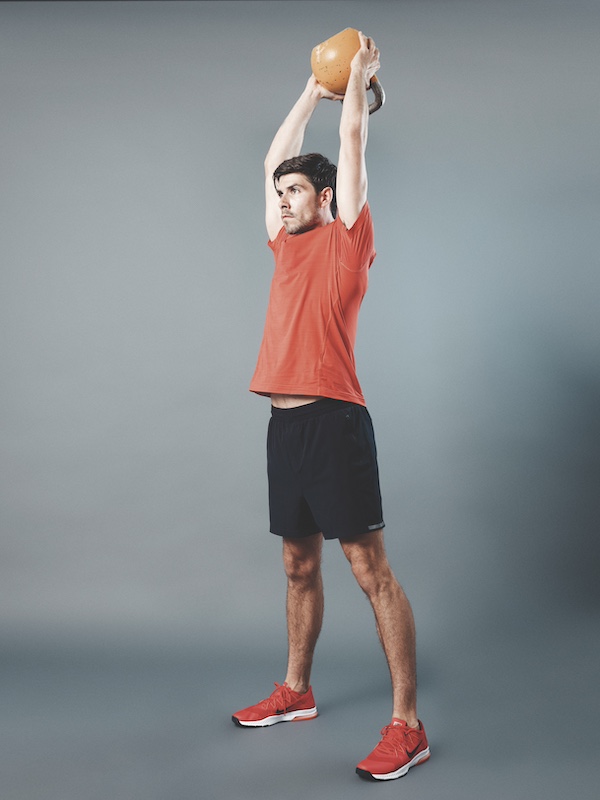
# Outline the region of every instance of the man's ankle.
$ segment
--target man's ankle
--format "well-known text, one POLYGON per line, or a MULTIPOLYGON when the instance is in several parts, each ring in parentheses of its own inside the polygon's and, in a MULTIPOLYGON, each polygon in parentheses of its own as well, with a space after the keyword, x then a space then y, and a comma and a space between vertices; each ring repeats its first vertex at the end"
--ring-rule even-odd
POLYGON ((299 694, 306 694, 309 687, 306 683, 298 681, 294 681, 286 680, 285 683, 291 690, 299 694))
POLYGON ((393 713, 393 719, 397 719, 406 722, 406 725, 410 728, 420 729, 420 722, 416 716, 410 715, 405 715, 393 713))

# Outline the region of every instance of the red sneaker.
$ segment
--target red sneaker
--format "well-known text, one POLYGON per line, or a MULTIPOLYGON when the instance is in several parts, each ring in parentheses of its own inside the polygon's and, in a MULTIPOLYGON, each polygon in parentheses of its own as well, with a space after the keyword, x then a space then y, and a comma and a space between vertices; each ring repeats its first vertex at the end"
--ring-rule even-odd
POLYGON ((426 735, 422 725, 419 721, 419 728, 408 727, 405 721, 394 718, 391 723, 381 731, 383 738, 367 758, 358 764, 356 771, 361 777, 371 780, 391 780, 404 776, 411 767, 427 760, 431 756, 426 735))
POLYGON ((281 722, 314 719, 318 714, 311 687, 304 695, 294 691, 285 683, 281 685, 275 683, 276 688, 269 697, 255 705, 237 712, 232 717, 233 722, 240 727, 265 727, 281 722))

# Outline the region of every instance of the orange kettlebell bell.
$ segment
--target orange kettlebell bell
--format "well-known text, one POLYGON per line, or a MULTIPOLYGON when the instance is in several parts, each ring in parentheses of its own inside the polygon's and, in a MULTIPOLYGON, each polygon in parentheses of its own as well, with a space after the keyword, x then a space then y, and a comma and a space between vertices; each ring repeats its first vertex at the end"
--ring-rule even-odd
MULTIPOLYGON (((311 55, 311 67, 313 74, 319 83, 329 90, 337 94, 345 94, 350 74, 351 62, 354 56, 360 47, 360 41, 357 29, 347 28, 313 48, 311 55)), ((369 107, 369 114, 373 113, 381 107, 385 100, 385 94, 381 85, 376 76, 371 77, 370 87, 375 98, 369 107)))

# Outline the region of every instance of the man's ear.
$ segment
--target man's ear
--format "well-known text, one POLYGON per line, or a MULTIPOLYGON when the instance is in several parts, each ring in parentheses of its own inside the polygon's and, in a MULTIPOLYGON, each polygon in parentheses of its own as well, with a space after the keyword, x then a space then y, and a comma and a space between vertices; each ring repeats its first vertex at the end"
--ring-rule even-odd
POLYGON ((319 196, 320 207, 325 207, 331 203, 333 199, 333 189, 330 187, 325 187, 321 192, 319 196))

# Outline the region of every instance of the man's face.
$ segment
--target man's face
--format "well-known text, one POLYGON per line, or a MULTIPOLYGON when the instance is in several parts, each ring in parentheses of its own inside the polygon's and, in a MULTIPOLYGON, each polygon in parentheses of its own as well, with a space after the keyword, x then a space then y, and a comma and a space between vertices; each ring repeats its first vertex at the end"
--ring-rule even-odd
POLYGON ((275 186, 279 199, 279 204, 283 226, 288 234, 295 234, 302 233, 323 225, 324 221, 321 204, 315 189, 308 179, 299 172, 281 176, 275 186))

